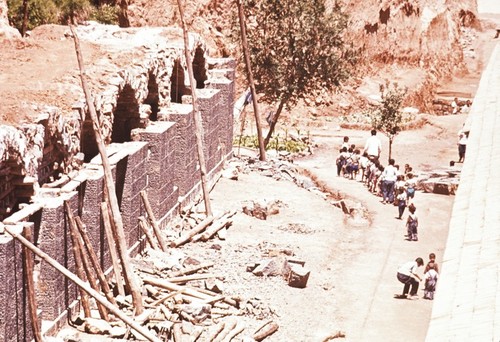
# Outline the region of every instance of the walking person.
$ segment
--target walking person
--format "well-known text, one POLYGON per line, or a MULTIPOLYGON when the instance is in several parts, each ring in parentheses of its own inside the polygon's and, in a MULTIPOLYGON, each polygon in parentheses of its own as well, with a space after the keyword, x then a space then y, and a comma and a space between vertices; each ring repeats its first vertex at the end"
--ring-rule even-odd
POLYGON ((394 165, 395 165, 395 160, 391 158, 389 161, 389 165, 387 165, 382 173, 382 178, 383 180, 381 185, 381 189, 383 198, 382 203, 393 203, 394 199, 394 190, 395 184, 397 177, 398 172, 394 165))
POLYGON ((407 199, 408 205, 412 203, 415 195, 416 184, 416 180, 412 172, 410 172, 407 174, 407 178, 405 186, 407 195, 407 199))
POLYGON ((419 282, 423 280, 417 273, 418 267, 423 266, 423 259, 419 257, 414 261, 410 261, 402 265, 398 269, 397 274, 397 278, 400 282, 404 284, 403 293, 397 298, 418 299, 417 293, 419 286, 419 282))
POLYGON ((339 177, 344 170, 344 169, 350 154, 349 154, 347 149, 346 147, 342 147, 339 154, 336 159, 337 173, 337 174, 339 177))
POLYGON ((416 208, 414 204, 412 203, 408 208, 410 213, 407 219, 406 225, 407 227, 407 240, 410 241, 418 241, 418 218, 415 212, 416 212, 416 208))
POLYGON ((376 136, 377 132, 374 128, 372 131, 371 129, 371 135, 367 140, 364 148, 363 153, 367 153, 368 157, 372 162, 376 160, 379 160, 381 151, 381 143, 380 139, 376 136))

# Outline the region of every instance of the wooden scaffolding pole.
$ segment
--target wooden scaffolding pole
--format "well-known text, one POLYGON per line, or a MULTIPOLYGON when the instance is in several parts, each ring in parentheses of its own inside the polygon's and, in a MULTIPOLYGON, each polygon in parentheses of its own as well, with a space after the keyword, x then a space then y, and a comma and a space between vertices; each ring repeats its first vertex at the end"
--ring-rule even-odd
POLYGON ((246 30, 246 22, 244 10, 242 0, 236 0, 238 11, 240 26, 240 30, 243 52, 246 66, 248 82, 250 87, 252 98, 252 102, 254 111, 257 134, 259 146, 259 161, 266 161, 266 153, 265 148, 264 139, 262 135, 262 131, 260 119, 260 114, 257 101, 257 96, 253 77, 253 73, 251 67, 250 55, 248 51, 248 44, 246 30))
POLYGON ((92 97, 86 83, 84 65, 79 40, 73 25, 69 25, 72 32, 78 61, 82 86, 91 119, 96 141, 101 158, 104 174, 107 201, 111 209, 111 215, 116 231, 118 248, 122 263, 124 277, 132 295, 132 299, 137 315, 141 314, 143 310, 142 295, 135 276, 133 272, 128 253, 122 218, 116 194, 115 186, 110 164, 107 156, 104 142, 102 138, 100 129, 99 122, 92 97))
POLYGON ((78 215, 75 219, 78 229, 82 238, 84 242, 84 245, 89 255, 90 260, 99 280, 102 291, 105 295, 108 301, 112 303, 113 305, 117 305, 110 288, 104 273, 99 263, 97 255, 92 245, 87 233, 86 228, 78 215))
MULTIPOLYGON (((35 295, 35 291, 33 269, 34 265, 33 256, 29 249, 25 246, 23 246, 24 265, 25 271, 25 279, 26 283, 27 295, 28 307, 30 315, 30 319, 33 332, 34 342, 41 342, 43 341, 40 324, 37 313, 37 305, 35 295)), ((31 242, 32 238, 32 233, 31 229, 27 224, 23 228, 23 236, 27 241, 31 242)))
POLYGON ((186 23, 185 22, 182 0, 177 0, 182 28, 183 30, 185 56, 189 77, 190 87, 191 85, 193 108, 194 112, 195 132, 197 143, 198 160, 200 165, 200 170, 201 182, 206 213, 207 216, 212 216, 212 212, 209 195, 209 190, 207 185, 206 174, 207 176, 206 164, 204 155, 203 140, 203 128, 201 114, 199 110, 196 92, 196 83, 194 76, 190 51, 189 46, 189 41, 186 23))

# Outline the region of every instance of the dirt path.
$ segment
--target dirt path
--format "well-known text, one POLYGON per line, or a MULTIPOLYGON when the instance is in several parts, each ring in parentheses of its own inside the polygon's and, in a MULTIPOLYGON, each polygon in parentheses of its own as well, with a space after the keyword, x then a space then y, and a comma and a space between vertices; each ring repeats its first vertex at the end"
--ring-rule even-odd
MULTIPOLYGON (((418 242, 409 242, 404 239, 405 230, 404 222, 396 219, 397 207, 382 204, 379 197, 369 194, 364 185, 358 182, 339 177, 332 171, 335 155, 324 148, 340 145, 342 135, 349 135, 356 146, 362 146, 368 133, 357 131, 340 131, 330 135, 324 133, 320 141, 320 148, 313 157, 297 161, 298 165, 308 169, 330 188, 340 190, 348 197, 361 202, 369 210, 372 220, 371 227, 357 227, 347 225, 339 229, 339 243, 331 248, 335 250, 332 271, 335 275, 336 318, 346 332, 349 341, 424 341, 432 308, 432 302, 425 300, 411 301, 394 299, 393 295, 402 291, 402 285, 396 280, 396 270, 399 264, 421 256, 426 262, 429 252, 435 252, 439 262, 442 255, 446 241, 453 197, 418 192, 415 199, 421 227, 418 242)), ((460 129, 464 116, 432 117, 432 124, 417 131, 402 132, 397 138, 393 156, 399 164, 410 163, 416 170, 441 168, 456 157, 455 142, 456 132, 460 129)))
MULTIPOLYGON (((319 147, 312 156, 295 161, 296 165, 309 171, 321 183, 335 192, 339 191, 356 202, 361 202, 369 212, 371 224, 354 224, 343 215, 341 210, 314 193, 298 187, 291 182, 263 176, 255 172, 241 173, 238 181, 221 179, 211 194, 214 210, 239 209, 245 200, 278 199, 283 203, 279 214, 271 216, 265 222, 238 212, 225 242, 220 242, 221 250, 215 251, 205 244, 188 244, 185 250, 190 256, 217 261, 213 271, 225 274, 228 293, 258 299, 280 326, 279 331, 267 340, 271 341, 322 341, 339 329, 346 332, 346 341, 424 341, 433 303, 423 299, 415 301, 393 299, 394 295, 402 291, 402 285, 395 279, 398 265, 421 256, 426 262, 429 252, 435 252, 440 262, 444 249, 453 197, 417 192, 415 201, 421 227, 418 242, 406 242, 404 222, 396 219, 397 207, 380 204, 380 198, 369 193, 362 183, 336 176, 333 169, 335 154, 330 152, 340 144, 342 136, 349 135, 353 143, 361 147, 369 133, 362 131, 336 131, 328 127, 312 134, 319 147), (281 277, 260 278, 244 272, 245 264, 264 258, 272 249, 293 251, 296 258, 304 260, 311 273, 307 287, 303 289, 290 288, 281 277)), ((465 116, 432 117, 432 123, 418 130, 403 132, 398 136, 393 150, 395 159, 402 165, 408 162, 418 171, 437 169, 447 166, 449 160, 456 159, 456 136, 465 116)), ((250 329, 256 322, 248 320, 250 329)))

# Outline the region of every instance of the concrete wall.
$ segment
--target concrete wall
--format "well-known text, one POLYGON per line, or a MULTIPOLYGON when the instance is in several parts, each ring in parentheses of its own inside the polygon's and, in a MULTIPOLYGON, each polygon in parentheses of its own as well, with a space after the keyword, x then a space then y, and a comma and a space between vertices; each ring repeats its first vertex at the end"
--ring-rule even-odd
POLYGON ((500 164, 500 46, 498 42, 488 65, 484 71, 464 129, 470 131, 465 161, 462 169, 459 188, 456 194, 450 222, 449 233, 439 279, 426 341, 500 341, 500 179, 498 175, 500 164))
MULTIPOLYGON (((139 242, 143 237, 138 225, 138 217, 146 214, 140 196, 142 190, 146 191, 155 215, 162 225, 166 224, 179 206, 187 203, 200 193, 200 176, 197 155, 193 108, 191 104, 167 104, 159 108, 158 121, 147 121, 146 127, 132 129, 132 141, 107 145, 108 158, 111 164, 129 250, 133 254, 139 253, 144 244, 139 242)), ((34 228, 36 245, 71 271, 75 271, 69 228, 64 206, 65 201, 69 202, 74 215, 79 215, 86 226, 92 245, 98 256, 104 269, 109 269, 111 264, 108 245, 102 223, 100 205, 104 197, 104 178, 100 158, 96 156, 63 186, 56 188, 41 188, 33 199, 34 203, 28 205, 5 220, 3 224, 15 227, 21 223, 30 223, 34 228)), ((200 100, 208 179, 213 179, 221 168, 224 160, 231 155, 232 133, 232 110, 234 94, 234 81, 224 76, 234 77, 234 72, 227 69, 206 88, 196 90, 200 100)), ((20 245, 7 234, 0 234, 0 308, 0 340, 10 341, 31 339, 31 330, 26 309, 21 252, 20 245)), ((65 322, 64 318, 76 314, 68 310, 75 302, 79 294, 77 287, 45 262, 37 263, 36 297, 39 308, 39 317, 44 323, 44 330, 49 332, 65 322)))

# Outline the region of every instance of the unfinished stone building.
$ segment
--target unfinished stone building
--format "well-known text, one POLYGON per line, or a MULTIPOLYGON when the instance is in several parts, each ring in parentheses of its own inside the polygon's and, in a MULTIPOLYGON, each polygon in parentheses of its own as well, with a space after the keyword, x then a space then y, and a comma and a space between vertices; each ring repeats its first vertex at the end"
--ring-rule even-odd
MULTIPOLYGON (((197 155, 193 108, 190 95, 193 90, 189 85, 182 35, 178 30, 159 28, 121 29, 117 27, 91 24, 76 29, 82 43, 88 79, 115 178, 116 192, 122 214, 128 249, 133 255, 143 247, 137 218, 145 212, 139 192, 146 189, 153 211, 162 226, 181 208, 200 194, 200 175, 197 155)), ((73 66, 46 85, 49 92, 57 84, 54 105, 18 98, 23 105, 11 107, 10 117, 29 117, 31 122, 19 125, 3 124, 0 128, 0 223, 20 232, 24 226, 32 227, 35 244, 70 270, 74 270, 68 224, 64 209, 64 201, 69 201, 75 214, 80 215, 87 228, 91 241, 104 269, 111 267, 108 246, 101 222, 100 205, 103 199, 104 183, 102 166, 79 80, 74 49, 68 51, 64 58, 74 60, 73 66)), ((189 35, 197 94, 204 128, 203 137, 208 180, 211 182, 231 153, 235 62, 230 59, 211 59, 203 42, 198 36, 189 35)), ((0 235, 0 341, 30 340, 31 334, 25 289, 23 282, 22 245, 6 233, 0 235)), ((35 268, 37 302, 44 332, 64 320, 78 295, 76 286, 46 263, 37 261, 35 268)), ((68 28, 51 26, 47 31, 53 38, 68 46, 73 43, 68 28)), ((47 63, 46 68, 59 72, 59 66, 47 63)))

